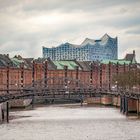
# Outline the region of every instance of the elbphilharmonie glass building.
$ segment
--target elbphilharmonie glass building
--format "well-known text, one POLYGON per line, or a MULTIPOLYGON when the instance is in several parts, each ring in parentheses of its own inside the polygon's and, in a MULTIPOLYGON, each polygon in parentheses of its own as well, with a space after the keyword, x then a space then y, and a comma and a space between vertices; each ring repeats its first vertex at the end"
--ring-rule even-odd
POLYGON ((117 37, 113 38, 106 34, 100 39, 99 40, 95 40, 87 38, 79 45, 76 45, 68 43, 62 44, 56 47, 49 48, 47 47, 43 47, 43 57, 45 58, 49 58, 52 60, 73 60, 75 59, 81 61, 95 61, 99 60, 99 61, 107 59, 107 60, 118 59, 118 48, 117 37))

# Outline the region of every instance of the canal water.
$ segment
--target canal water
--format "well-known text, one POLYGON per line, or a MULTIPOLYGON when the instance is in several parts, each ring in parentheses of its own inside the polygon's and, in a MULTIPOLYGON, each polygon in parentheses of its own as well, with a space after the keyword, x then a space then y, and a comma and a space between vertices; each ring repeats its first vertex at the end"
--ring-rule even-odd
POLYGON ((10 112, 11 119, 9 124, 0 124, 0 140, 140 140, 140 121, 135 117, 127 117, 121 114, 118 109, 110 107, 103 107, 95 106, 97 107, 89 106, 82 106, 75 104, 77 105, 56 105, 36 107, 34 110, 24 110, 14 111, 10 112))

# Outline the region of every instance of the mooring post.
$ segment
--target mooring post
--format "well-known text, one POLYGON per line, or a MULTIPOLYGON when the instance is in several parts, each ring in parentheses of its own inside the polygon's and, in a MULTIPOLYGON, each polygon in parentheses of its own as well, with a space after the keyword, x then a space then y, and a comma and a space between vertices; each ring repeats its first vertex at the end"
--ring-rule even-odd
POLYGON ((8 124, 9 122, 9 102, 6 102, 6 120, 8 124))
POLYGON ((32 96, 32 109, 34 109, 34 96, 32 96))
POLYGON ((83 100, 81 100, 81 106, 83 106, 83 100))
POLYGON ((128 99, 125 95, 125 114, 128 115, 128 99))
POLYGON ((116 97, 117 99, 116 104, 116 108, 118 105, 118 96, 119 98, 118 94, 116 97))
POLYGON ((4 122, 5 114, 4 113, 4 109, 2 109, 2 122, 4 122))
POLYGON ((123 108, 122 105, 123 105, 122 96, 120 96, 120 111, 121 113, 123 108))
POLYGON ((139 117, 139 99, 138 97, 137 104, 137 117, 139 117))
POLYGON ((126 102, 125 104, 126 100, 125 102, 125 96, 123 96, 123 115, 126 111, 126 102))

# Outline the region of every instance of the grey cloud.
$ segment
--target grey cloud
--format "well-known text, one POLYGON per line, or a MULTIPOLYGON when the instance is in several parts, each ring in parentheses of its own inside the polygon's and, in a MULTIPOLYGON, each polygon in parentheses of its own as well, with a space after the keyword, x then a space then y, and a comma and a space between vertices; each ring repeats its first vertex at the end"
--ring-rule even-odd
POLYGON ((67 0, 40 0, 42 1, 34 0, 26 0, 22 1, 16 0, 0 0, 1 3, 0 7, 3 8, 1 9, 13 6, 20 6, 21 10, 26 11, 24 12, 37 11, 43 11, 56 10, 56 9, 61 11, 65 11, 82 10, 94 11, 99 9, 100 10, 104 10, 104 8, 108 8, 113 6, 131 4, 129 5, 140 2, 138 1, 140 0, 85 0, 77 0, 73 1, 67 0))
POLYGON ((140 1, 138 0, 108 0, 78 0, 73 1, 67 0, 51 0, 49 1, 43 0, 39 3, 38 4, 38 0, 32 0, 32 1, 29 5, 28 3, 24 6, 24 10, 26 11, 37 10, 41 11, 39 10, 54 10, 56 9, 64 11, 82 10, 86 10, 90 11, 88 10, 94 11, 98 9, 103 10, 105 9, 103 8, 108 8, 112 6, 120 5, 128 3, 127 4, 127 5, 133 3, 140 1))
POLYGON ((135 15, 131 16, 133 15, 129 16, 131 15, 125 16, 121 16, 121 15, 117 17, 113 16, 115 17, 113 17, 101 19, 97 21, 94 22, 97 24, 103 23, 104 26, 110 26, 115 28, 124 29, 130 28, 132 27, 139 26, 140 24, 140 17, 139 15, 135 15))
POLYGON ((9 7, 20 4, 22 2, 18 0, 0 0, 0 9, 8 8, 9 7))
POLYGON ((125 33, 128 34, 140 35, 140 27, 137 27, 139 28, 127 30, 125 33))

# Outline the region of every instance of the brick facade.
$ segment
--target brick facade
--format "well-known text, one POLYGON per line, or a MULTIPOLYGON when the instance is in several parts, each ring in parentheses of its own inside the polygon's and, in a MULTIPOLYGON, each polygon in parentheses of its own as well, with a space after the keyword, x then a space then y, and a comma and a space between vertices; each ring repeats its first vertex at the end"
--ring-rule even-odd
MULTIPOLYGON (((93 64, 92 69, 93 70, 90 69, 85 71, 81 69, 80 69, 77 71, 76 69, 72 70, 67 69, 67 77, 70 78, 76 79, 77 77, 76 75, 78 71, 78 79, 84 84, 82 85, 87 85, 92 86, 96 88, 100 88, 101 87, 105 89, 109 89, 112 85, 112 79, 113 75, 118 75, 116 74, 121 73, 129 70, 129 65, 123 65, 115 64, 115 65, 111 63, 112 64, 93 64)), ((0 67, 0 89, 6 89, 7 87, 7 79, 9 82, 9 88, 11 89, 15 89, 23 87, 29 85, 31 85, 33 80, 33 78, 35 82, 41 80, 45 77, 45 67, 44 63, 42 63, 34 62, 34 65, 33 63, 32 68, 25 68, 21 66, 19 68, 7 67, 0 67), (9 70, 9 81, 8 79, 7 74, 9 70), (34 68, 34 73, 33 71, 34 68)), ((65 70, 63 69, 54 69, 56 70, 47 69, 46 75, 47 79, 49 77, 65 77, 65 70)), ((60 81, 59 81, 51 79, 47 82, 48 86, 54 84, 61 84, 60 81)))

